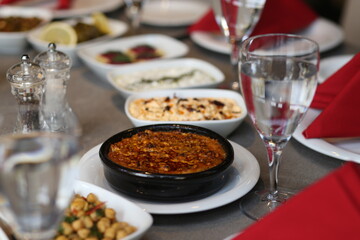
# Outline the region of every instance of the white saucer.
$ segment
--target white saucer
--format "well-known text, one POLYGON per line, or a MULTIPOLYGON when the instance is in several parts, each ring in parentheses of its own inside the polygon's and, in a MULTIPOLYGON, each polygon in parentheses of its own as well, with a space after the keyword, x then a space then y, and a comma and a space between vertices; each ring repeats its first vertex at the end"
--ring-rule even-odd
POLYGON ((158 26, 184 26, 189 25, 195 22, 199 19, 208 11, 210 6, 209 1, 203 0, 151 0, 144 3, 143 9, 141 17, 141 22, 151 25, 158 26))
POLYGON ((254 187, 258 180, 260 175, 260 170, 258 162, 251 153, 241 146, 231 141, 230 141, 234 149, 235 155, 234 163, 230 172, 228 181, 223 188, 216 193, 206 198, 194 201, 179 203, 163 203, 143 201, 126 196, 117 192, 109 186, 104 176, 102 164, 98 154, 100 145, 98 145, 87 152, 81 159, 79 165, 79 170, 80 168, 78 179, 87 182, 91 183, 116 193, 132 201, 149 213, 158 214, 180 214, 198 212, 207 210, 222 206, 234 201, 243 196, 247 193, 254 187))
MULTIPOLYGON (((65 18, 86 15, 95 12, 105 12, 112 11, 118 8, 124 4, 124 0, 108 0, 104 1, 94 0, 73 0, 72 6, 70 9, 56 10, 53 11, 55 18, 65 18)), ((52 0, 28 0, 26 1, 18 1, 20 2, 15 4, 21 6, 26 6, 41 7, 49 9, 54 9, 58 1, 52 0)))
POLYGON ((339 143, 331 143, 324 140, 320 138, 306 139, 302 133, 310 124, 320 113, 322 111, 313 109, 309 109, 304 118, 299 125, 293 135, 294 138, 301 143, 309 148, 314 150, 318 152, 341 160, 348 161, 352 161, 360 163, 360 141, 359 139, 337 142, 339 143))
MULTIPOLYGON (((339 159, 347 161, 354 161, 360 163, 360 140, 358 139, 343 141, 336 143, 330 143, 320 138, 308 139, 305 138, 302 133, 310 124, 320 113, 322 111, 313 109, 309 109, 305 116, 303 120, 299 125, 293 135, 295 139, 304 145, 316 151, 329 156, 339 159)), ((329 76, 339 69, 351 59, 354 55, 343 55, 326 58, 322 60, 321 59, 319 75, 320 83, 324 82, 329 76)))
POLYGON ((321 60, 320 64, 319 77, 319 83, 320 83, 324 82, 327 78, 338 70, 350 60, 351 60, 354 55, 348 54, 350 55, 345 55, 330 57, 326 58, 321 60))
POLYGON ((0 240, 8 240, 8 239, 6 235, 0 227, 0 240))
MULTIPOLYGON (((306 36, 314 40, 318 43, 320 47, 320 51, 323 52, 333 48, 340 44, 344 40, 344 35, 343 31, 340 26, 326 19, 322 18, 317 18, 308 28, 302 31, 295 34, 306 36)), ((220 34, 215 34, 207 32, 195 31, 190 34, 191 39, 197 44, 203 47, 213 51, 226 54, 230 54, 230 45, 226 42, 225 38, 220 34)))

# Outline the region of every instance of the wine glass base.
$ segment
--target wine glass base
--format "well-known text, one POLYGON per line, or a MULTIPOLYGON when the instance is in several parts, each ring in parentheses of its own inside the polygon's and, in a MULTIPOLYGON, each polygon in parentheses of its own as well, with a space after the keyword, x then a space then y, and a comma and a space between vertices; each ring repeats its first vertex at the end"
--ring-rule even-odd
POLYGON ((260 219, 272 211, 293 196, 296 193, 288 190, 279 190, 277 195, 274 199, 269 197, 270 192, 267 190, 260 191, 253 191, 248 194, 241 199, 240 204, 240 208, 243 213, 248 217, 256 221, 260 219))

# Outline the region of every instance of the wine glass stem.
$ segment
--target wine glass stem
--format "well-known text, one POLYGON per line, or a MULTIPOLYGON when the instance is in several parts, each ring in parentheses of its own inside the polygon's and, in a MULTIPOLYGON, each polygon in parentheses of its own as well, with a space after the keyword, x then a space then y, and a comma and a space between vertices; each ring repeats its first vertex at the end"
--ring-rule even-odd
POLYGON ((133 29, 133 30, 137 29, 140 25, 141 17, 141 13, 143 4, 143 0, 129 0, 131 1, 127 1, 128 6, 127 7, 127 14, 130 19, 131 19, 131 26, 133 29))
POLYGON ((239 59, 239 49, 241 42, 242 41, 237 41, 236 39, 232 38, 230 38, 231 48, 231 55, 230 53, 231 62, 232 66, 237 68, 238 63, 239 59))
POLYGON ((268 200, 272 201, 276 201, 278 196, 278 171, 282 154, 283 148, 286 143, 284 144, 279 144, 272 142, 268 142, 270 143, 266 143, 266 147, 268 156, 269 174, 270 180, 269 191, 269 195, 267 196, 268 200))

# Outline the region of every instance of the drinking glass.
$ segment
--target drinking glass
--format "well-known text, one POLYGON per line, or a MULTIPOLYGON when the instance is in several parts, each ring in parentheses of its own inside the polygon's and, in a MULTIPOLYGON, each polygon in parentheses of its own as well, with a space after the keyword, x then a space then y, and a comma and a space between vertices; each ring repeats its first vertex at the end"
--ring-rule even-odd
POLYGON ((216 20, 223 33, 231 45, 231 64, 236 67, 237 66, 239 57, 238 56, 239 46, 242 41, 250 35, 257 23, 260 18, 261 13, 266 1, 267 0, 216 0, 220 2, 220 9, 219 7, 219 3, 213 2, 213 7, 215 15, 216 20))
POLYGON ((126 6, 126 13, 129 18, 130 18, 131 22, 131 26, 133 30, 135 30, 139 27, 141 19, 141 13, 143 5, 143 4, 145 0, 125 0, 126 6))
POLYGON ((71 136, 60 133, 30 132, 32 133, 20 134, 4 135, 0 137, 0 211, 2 217, 8 224, 19 239, 40 240, 51 239, 56 233, 59 224, 64 215, 64 211, 68 205, 73 195, 73 190, 72 185, 75 178, 78 159, 78 143, 76 137, 71 136))
POLYGON ((268 213, 287 200, 293 193, 289 191, 283 191, 278 188, 278 171, 282 152, 308 108, 313 98, 317 84, 317 78, 319 66, 319 45, 312 40, 300 36, 285 34, 268 34, 251 37, 242 43, 240 50, 239 69, 241 90, 244 97, 249 115, 267 150, 270 181, 269 188, 263 191, 256 191, 246 196, 240 203, 241 207, 245 214, 254 219, 258 219, 268 213))

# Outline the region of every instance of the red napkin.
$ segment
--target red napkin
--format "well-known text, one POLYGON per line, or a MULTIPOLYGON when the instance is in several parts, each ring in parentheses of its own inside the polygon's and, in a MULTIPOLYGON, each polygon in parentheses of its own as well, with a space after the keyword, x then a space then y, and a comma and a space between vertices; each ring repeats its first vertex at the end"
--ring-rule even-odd
POLYGON ((277 209, 246 229, 240 234, 234 237, 233 240, 248 240, 260 239, 283 240, 318 240, 322 239, 329 240, 337 240, 341 239, 352 240, 358 240, 360 236, 360 193, 359 189, 360 183, 360 165, 352 162, 348 162, 343 166, 328 175, 289 200, 277 209))
POLYGON ((11 4, 22 0, 0 0, 0 5, 4 5, 11 4))
POLYGON ((360 53, 359 53, 340 69, 332 75, 322 84, 318 86, 314 99, 311 105, 312 108, 324 109, 318 117, 304 130, 303 135, 307 138, 335 138, 360 137, 360 113, 359 109, 360 99, 360 53))
MULTIPOLYGON (((73 0, 57 0, 57 4, 55 8, 58 9, 69 9, 71 7, 72 1, 73 0)), ((0 0, 0 5, 7 5, 22 1, 26 1, 24 0, 0 0)))
MULTIPOLYGON (((267 0, 264 7, 261 17, 252 34, 253 35, 263 34, 270 33, 289 33, 296 32, 305 28, 317 18, 317 14, 304 3, 303 0, 267 0)), ((217 24, 215 20, 214 14, 212 8, 196 23, 189 27, 188 32, 199 31, 219 32, 220 34, 220 29, 217 24)))
POLYGON ((71 7, 72 1, 73 0, 58 0, 57 6, 56 9, 69 9, 71 7))

